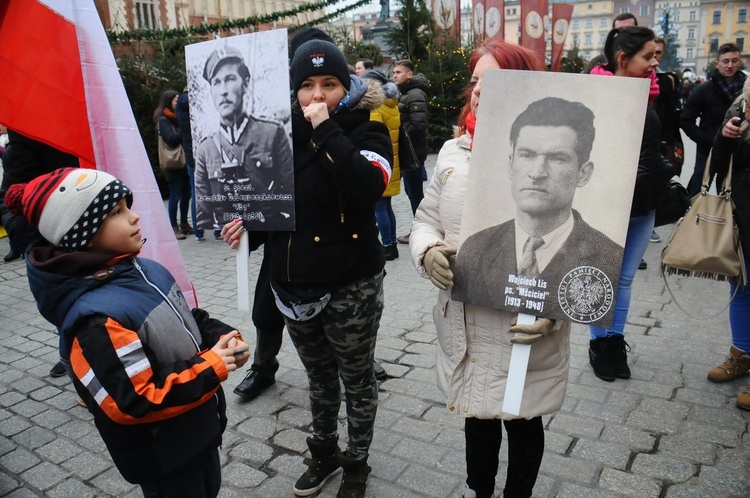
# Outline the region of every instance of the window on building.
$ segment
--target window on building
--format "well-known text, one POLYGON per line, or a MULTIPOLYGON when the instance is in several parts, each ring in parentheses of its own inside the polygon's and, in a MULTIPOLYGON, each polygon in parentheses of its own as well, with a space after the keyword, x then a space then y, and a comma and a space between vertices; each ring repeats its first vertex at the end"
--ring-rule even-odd
POLYGON ((586 51, 584 55, 584 58, 587 60, 591 60, 591 52, 587 51, 586 51))
POLYGON ((592 4, 588 4, 587 6, 587 10, 591 10, 593 9, 593 5, 592 4))
POLYGON ((579 43, 579 35, 576 33, 574 33, 573 36, 573 43, 574 45, 578 45, 579 43))
POLYGON ((741 53, 744 52, 744 44, 745 38, 743 37, 737 37, 735 41, 736 44, 739 48, 741 53))
POLYGON ((600 33, 599 36, 599 42, 600 44, 604 44, 606 40, 606 33, 600 33))
POLYGON ((674 18, 672 19, 676 22, 679 22, 680 20, 680 11, 678 10, 676 11, 674 11, 674 18))
POLYGON ((630 8, 626 6, 627 7, 621 7, 620 10, 620 14, 628 13, 630 12, 630 8))
POLYGON ((575 19, 577 20, 573 20, 572 25, 573 29, 579 29, 580 25, 579 20, 575 19))
POLYGON ((687 48, 686 51, 686 57, 687 59, 691 59, 693 58, 694 50, 693 48, 687 48))
POLYGON ((739 9, 738 10, 738 23, 746 23, 747 21, 747 9, 745 8, 741 8, 739 9))
POLYGON ((721 10, 714 10, 712 14, 712 24, 717 25, 717 24, 721 24, 721 10))
POLYGON ((696 11, 690 11, 689 14, 689 21, 695 21, 696 19, 696 11))
POLYGON ((714 55, 718 54, 719 40, 715 38, 714 38, 710 40, 709 53, 709 54, 714 55))
POLYGON ((647 16, 649 13, 649 7, 647 6, 641 6, 639 11, 641 16, 647 16))
POLYGON ((593 21, 591 18, 587 18, 585 23, 585 27, 588 28, 592 28, 593 26, 593 21))
POLYGON ((592 43, 592 39, 591 34, 585 34, 585 39, 584 43, 586 44, 590 44, 592 43))
POLYGON ((688 29, 687 38, 688 40, 692 40, 695 39, 695 28, 690 28, 688 29))
POLYGON ((155 29, 159 27, 157 24, 158 0, 140 0, 134 2, 135 10, 135 29, 155 29))
POLYGON ((605 17, 600 19, 600 27, 607 27, 609 26, 609 22, 608 18, 605 17))

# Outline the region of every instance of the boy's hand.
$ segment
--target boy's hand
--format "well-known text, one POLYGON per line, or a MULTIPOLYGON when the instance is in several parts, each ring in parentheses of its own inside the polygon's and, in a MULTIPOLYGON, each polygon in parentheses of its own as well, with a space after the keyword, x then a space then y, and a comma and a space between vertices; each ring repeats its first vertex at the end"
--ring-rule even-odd
MULTIPOLYGON (((233 338, 235 342, 241 342, 236 339, 237 331, 235 330, 221 337, 211 349, 215 353, 219 356, 224 363, 228 371, 235 371, 238 367, 237 362, 237 358, 235 355, 235 348, 230 347, 229 343, 233 338)), ((249 351, 245 353, 249 355, 249 351)))
POLYGON ((245 231, 245 229, 241 218, 238 218, 233 221, 226 224, 222 227, 221 234, 223 241, 230 245, 231 249, 236 250, 240 242, 240 238, 245 231))
POLYGON ((226 345, 234 351, 235 364, 237 368, 242 368, 248 360, 250 356, 249 345, 236 337, 232 337, 226 345))
POLYGON ((324 102, 319 102, 315 103, 312 103, 302 109, 304 116, 312 125, 314 130, 320 123, 330 118, 327 106, 324 102))

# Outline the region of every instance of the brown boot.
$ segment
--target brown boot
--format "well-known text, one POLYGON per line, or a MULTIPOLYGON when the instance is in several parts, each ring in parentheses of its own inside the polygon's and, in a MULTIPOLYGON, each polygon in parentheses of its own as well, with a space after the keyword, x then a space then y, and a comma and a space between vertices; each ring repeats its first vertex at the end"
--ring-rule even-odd
POLYGON ((185 233, 184 235, 178 226, 173 226, 173 231, 175 236, 177 240, 182 240, 186 239, 185 233))
POLYGON ((750 386, 744 392, 737 397, 736 402, 737 407, 746 410, 750 410, 750 386))
POLYGON ((707 376, 708 380, 718 383, 722 383, 731 381, 747 373, 750 368, 750 356, 746 356, 745 352, 731 345, 730 353, 724 362, 709 371, 707 376))

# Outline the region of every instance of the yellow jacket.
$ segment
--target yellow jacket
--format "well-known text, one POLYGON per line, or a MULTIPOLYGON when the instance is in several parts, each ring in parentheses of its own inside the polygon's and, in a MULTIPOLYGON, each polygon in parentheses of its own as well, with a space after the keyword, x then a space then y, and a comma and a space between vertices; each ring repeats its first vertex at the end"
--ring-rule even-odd
POLYGON ((398 144, 399 140, 400 116, 397 98, 387 98, 384 104, 376 109, 371 111, 370 120, 377 121, 385 124, 389 131, 393 149, 393 156, 392 173, 389 184, 383 194, 383 197, 390 197, 400 193, 400 178, 401 178, 398 158, 399 148, 398 144))

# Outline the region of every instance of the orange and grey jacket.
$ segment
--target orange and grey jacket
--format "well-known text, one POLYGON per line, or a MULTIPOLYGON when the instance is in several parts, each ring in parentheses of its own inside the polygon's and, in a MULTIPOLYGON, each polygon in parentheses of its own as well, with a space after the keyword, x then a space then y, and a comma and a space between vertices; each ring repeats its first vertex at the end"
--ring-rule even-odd
POLYGON ((43 244, 32 249, 27 260, 28 278, 40 312, 60 332, 60 353, 77 390, 94 416, 95 423, 119 470, 128 481, 136 483, 150 481, 178 467, 205 450, 219 446, 226 422, 224 397, 220 385, 228 373, 222 360, 210 349, 220 337, 234 329, 198 309, 191 311, 168 270, 156 262, 129 255, 113 259, 109 256, 86 252, 63 253, 43 244))

